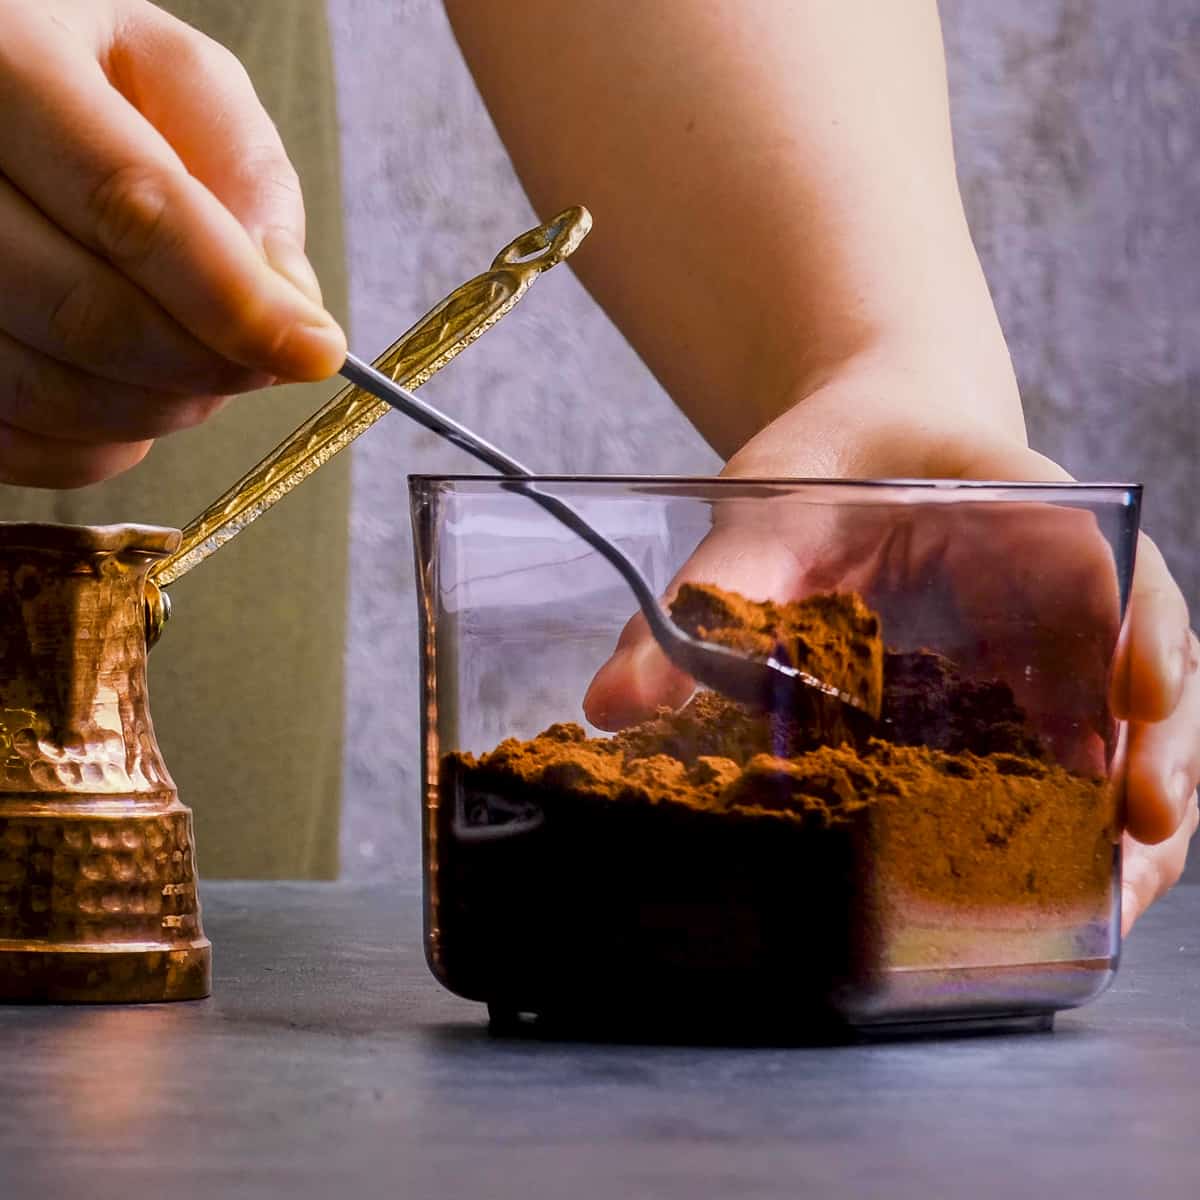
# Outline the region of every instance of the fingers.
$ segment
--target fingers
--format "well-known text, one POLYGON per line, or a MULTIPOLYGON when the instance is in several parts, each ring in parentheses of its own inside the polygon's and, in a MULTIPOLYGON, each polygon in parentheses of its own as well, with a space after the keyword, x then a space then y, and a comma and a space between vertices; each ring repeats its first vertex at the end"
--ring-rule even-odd
POLYGON ((200 35, 169 14, 155 8, 111 46, 107 59, 110 78, 145 118, 165 137, 192 175, 204 183, 263 249, 272 265, 317 304, 321 303, 320 285, 303 251, 305 239, 305 212, 300 184, 275 125, 258 100, 248 74, 235 56, 214 40, 200 35))
POLYGON ((1110 670, 1120 626, 1120 586, 1112 550, 1091 512, 1042 502, 995 507, 951 509, 944 519, 948 536, 945 563, 960 612, 967 618, 967 638, 957 659, 974 674, 1004 679, 1045 745, 1062 765, 1083 773, 1105 773, 1105 751, 1117 732, 1108 704, 1110 670))
MULTIPOLYGON (((43 354, 108 380, 175 393, 229 394, 265 386, 272 377, 235 365, 195 339, 123 275, 62 232, 7 182, 0 178, 0 284, 0 330, 43 354)), ((11 419, 7 408, 7 389, 0 391, 0 418, 11 419)))
POLYGON ((599 728, 613 731, 621 729, 652 716, 659 707, 677 708, 687 701, 695 686, 691 678, 672 665, 653 640, 643 617, 639 614, 625 626, 613 655, 601 668, 590 685, 582 704, 588 720, 599 728))
MULTIPOLYGON (((1126 826, 1130 833, 1141 842, 1153 844, 1162 842, 1172 836, 1184 820, 1200 780, 1200 673, 1194 666, 1186 675, 1180 700, 1167 719, 1153 723, 1131 722, 1129 737, 1129 757, 1126 788, 1126 826)), ((1200 649, 1194 634, 1189 634, 1189 644, 1195 656, 1191 661, 1200 663, 1200 649)))
POLYGON ((1143 534, 1139 541, 1126 625, 1114 665, 1111 704, 1117 716, 1148 723, 1165 719, 1175 708, 1183 692, 1185 677, 1199 665, 1193 640, 1190 636, 1187 604, 1155 543, 1143 534))
POLYGON ((1200 824, 1200 813, 1194 794, 1185 812, 1183 821, 1168 840, 1152 846, 1143 845, 1127 834, 1124 838, 1122 876, 1122 934, 1127 934, 1140 916, 1159 898, 1177 883, 1183 872, 1190 842, 1200 824))
MULTIPOLYGON (((8 23, 0 53, 0 100, 7 117, 5 138, 0 143, 0 171, 53 222, 127 276, 200 341, 236 363, 289 379, 316 379, 334 373, 344 359, 345 343, 340 330, 320 306, 270 266, 239 221, 204 183, 192 175, 166 138, 110 83, 89 47, 37 12, 8 23)), ((187 51, 197 34, 180 25, 169 46, 159 51, 168 60, 187 51)), ((246 127, 226 122, 229 155, 257 150, 238 144, 246 127)), ((203 105, 206 92, 202 89, 189 97, 190 105, 203 105)))
MULTIPOLYGON (((207 395, 180 395, 100 379, 42 354, 0 332, 0 377, 6 381, 6 389, 0 396, 0 420, 27 433, 52 439, 84 444, 147 441, 199 424, 218 410, 225 402, 224 397, 207 395)), ((35 486, 43 486, 35 477, 20 481, 35 486)), ((17 462, 9 473, 24 471, 23 465, 17 462)))
MULTIPOLYGON (((653 716, 659 707, 675 708, 685 702, 695 687, 693 680, 672 665, 653 640, 643 617, 637 615, 627 624, 618 641, 614 655, 599 670, 585 695, 583 707, 588 720, 600 729, 617 730, 653 716)), ((672 582, 666 596, 671 597, 683 581, 702 581, 742 593, 753 599, 791 598, 799 582, 799 567, 793 548, 758 523, 748 524, 731 520, 719 525, 700 544, 672 582)))
POLYGON ((0 483, 63 489, 83 487, 124 472, 141 461, 152 445, 150 441, 122 444, 90 445, 42 437, 0 422, 0 483))
MULTIPOLYGON (((936 512, 918 521, 910 510, 846 506, 840 509, 814 504, 766 506, 757 497, 742 512, 736 500, 722 505, 715 515, 714 528, 681 570, 667 595, 685 580, 709 582, 755 599, 791 600, 807 592, 840 589, 861 591, 870 601, 877 593, 908 588, 927 562, 943 556, 947 534, 936 512)), ((859 430, 848 442, 842 424, 845 413, 861 410, 859 392, 830 385, 822 402, 836 413, 823 419, 841 432, 832 440, 822 428, 822 417, 811 420, 811 399, 764 431, 726 466, 725 477, 748 474, 764 478, 808 477, 851 466, 861 476, 920 474, 929 451, 927 431, 897 429, 883 420, 867 423, 869 435, 859 430), (830 444, 841 447, 841 453, 830 452, 830 444)), ((598 671, 585 698, 584 713, 601 728, 616 729, 652 716, 657 706, 678 704, 691 686, 653 646, 644 622, 635 618, 622 634, 616 655, 598 671)), ((1004 444, 1010 459, 1020 453, 1021 468, 1061 478, 1062 470, 1037 458, 1031 468, 1025 447, 1011 448, 1004 444)), ((980 435, 962 442, 980 456, 980 435)), ((926 597, 919 610, 931 619, 931 603, 926 597)), ((990 462, 985 477, 1004 477, 990 462)), ((979 574, 977 562, 966 572, 979 574)))

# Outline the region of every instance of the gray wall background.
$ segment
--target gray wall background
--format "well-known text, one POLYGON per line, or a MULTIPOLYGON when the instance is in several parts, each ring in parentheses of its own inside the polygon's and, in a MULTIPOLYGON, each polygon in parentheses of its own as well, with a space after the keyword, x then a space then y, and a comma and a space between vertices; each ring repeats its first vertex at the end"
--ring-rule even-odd
MULTIPOLYGON (((1034 444, 1083 478, 1136 478, 1148 483, 1146 524, 1165 549, 1194 608, 1200 596, 1200 559, 1192 536, 1200 390, 1200 10, 1192 0, 1001 0, 990 4, 943 0, 959 167, 971 223, 1014 355, 1034 444)), ((353 343, 373 356, 449 289, 481 269, 516 232, 536 223, 453 42, 438 0, 329 0, 339 74, 351 273, 353 343)), ((427 387, 428 396, 538 469, 571 472, 713 472, 719 463, 566 269, 545 276, 517 311, 427 387), (596 396, 624 397, 620 405, 596 405, 596 396)), ((343 871, 356 879, 409 875, 417 869, 418 779, 416 632, 405 474, 471 468, 469 460, 403 421, 388 419, 355 446, 343 871)))

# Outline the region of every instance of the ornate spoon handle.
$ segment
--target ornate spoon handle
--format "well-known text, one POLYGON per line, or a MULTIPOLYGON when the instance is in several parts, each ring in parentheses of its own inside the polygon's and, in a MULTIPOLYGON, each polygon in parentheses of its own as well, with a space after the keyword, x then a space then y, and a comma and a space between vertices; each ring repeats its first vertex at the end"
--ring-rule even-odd
MULTIPOLYGON (((411 390, 421 385, 509 311, 538 276, 570 255, 591 230, 591 216, 583 207, 572 207, 540 226, 521 235, 498 253, 489 270, 465 283, 445 298, 375 361, 375 368, 411 390)), ((352 384, 339 393, 184 529, 179 549, 152 568, 149 580, 159 588, 168 586, 221 547, 384 415, 389 406, 352 384)), ((157 634, 166 615, 156 616, 165 606, 149 587, 147 599, 151 641, 157 634)))

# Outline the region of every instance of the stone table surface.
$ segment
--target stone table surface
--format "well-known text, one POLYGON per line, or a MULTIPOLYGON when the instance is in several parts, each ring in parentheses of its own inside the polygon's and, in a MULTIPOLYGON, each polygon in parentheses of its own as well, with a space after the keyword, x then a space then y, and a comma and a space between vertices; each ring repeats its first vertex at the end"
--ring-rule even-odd
POLYGON ((218 884, 205 887, 205 923, 216 949, 216 988, 208 1002, 141 1007, 0 1008, 0 1197, 284 1197, 295 1200, 365 1197, 561 1198, 834 1197, 1056 1196, 1192 1198, 1200 1189, 1200 886, 1181 887, 1149 915, 1129 942, 1118 982, 1092 1006, 1059 1016, 1055 1032, 814 1048, 653 1046, 495 1039, 485 1031, 483 1009, 440 991, 421 960, 419 895, 412 888, 329 884, 218 884))

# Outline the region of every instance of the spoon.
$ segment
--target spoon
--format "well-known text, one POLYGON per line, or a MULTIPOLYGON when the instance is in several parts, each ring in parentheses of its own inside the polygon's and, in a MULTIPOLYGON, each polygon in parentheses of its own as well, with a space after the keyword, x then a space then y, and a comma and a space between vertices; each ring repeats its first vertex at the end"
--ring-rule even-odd
POLYGON ((515 482, 505 486, 528 497, 597 551, 618 571, 633 593, 658 646, 673 664, 699 682, 744 703, 771 711, 795 711, 801 702, 820 697, 865 713, 857 698, 775 658, 755 659, 728 648, 695 638, 677 626, 660 603, 652 587, 632 560, 615 544, 596 530, 566 501, 542 491, 529 481, 533 472, 467 428, 447 416, 357 357, 348 354, 340 375, 515 482))

